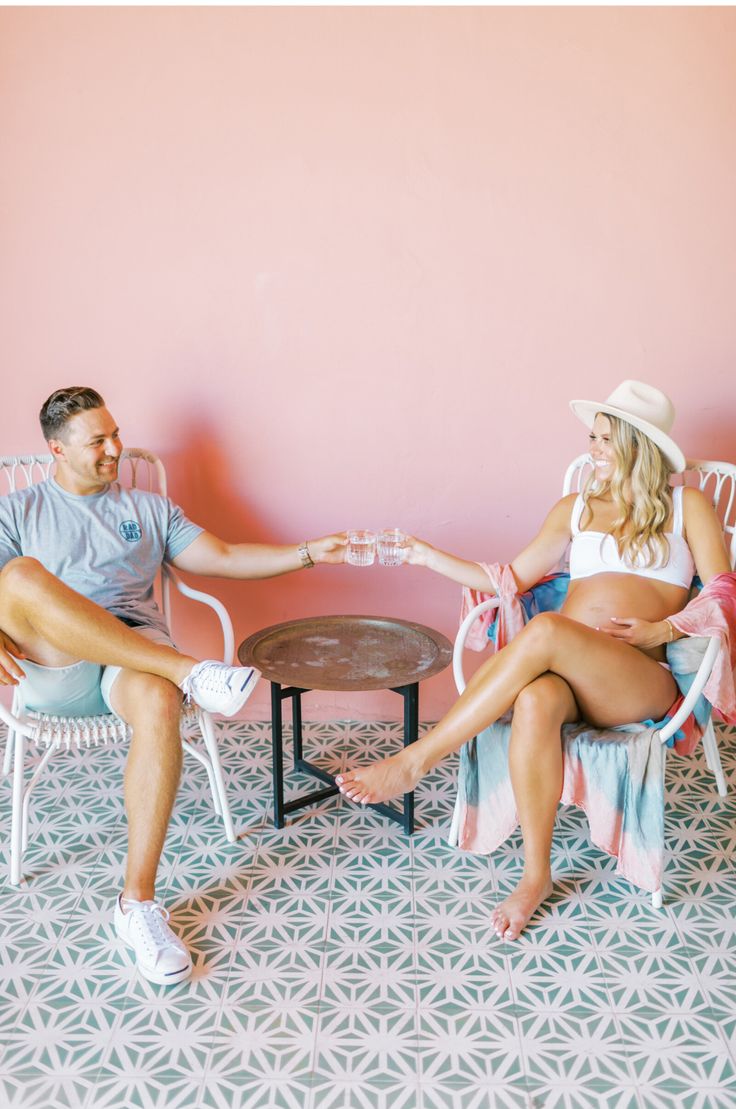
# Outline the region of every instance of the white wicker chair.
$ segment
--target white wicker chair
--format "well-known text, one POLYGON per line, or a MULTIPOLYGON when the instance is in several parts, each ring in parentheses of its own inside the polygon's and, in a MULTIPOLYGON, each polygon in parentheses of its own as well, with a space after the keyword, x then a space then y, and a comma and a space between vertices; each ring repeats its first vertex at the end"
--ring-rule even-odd
MULTIPOLYGON (((736 465, 717 461, 690 460, 682 479, 683 483, 695 485, 710 496, 723 525, 732 569, 736 567, 736 465)), ((692 685, 679 710, 658 734, 663 745, 675 734, 691 713, 708 680, 718 651, 718 639, 712 638, 708 644, 692 685)), ((466 686, 463 667, 463 653, 470 628, 481 614, 499 607, 498 599, 492 598, 477 605, 462 622, 455 641, 453 656, 453 675, 459 694, 466 686)), ((702 740, 707 766, 715 778, 718 793, 723 797, 727 795, 727 785, 722 766, 712 719, 709 719, 702 740)), ((563 484, 563 495, 580 491, 590 466, 589 454, 582 454, 572 461, 566 472, 563 484)), ((652 904, 656 909, 662 906, 662 889, 652 893, 652 904)))
MULTIPOLYGON (((8 729, 3 769, 4 777, 12 771, 12 809, 9 880, 16 886, 21 882, 23 856, 27 848, 31 794, 52 756, 62 748, 87 748, 129 739, 132 729, 114 714, 89 717, 63 717, 23 710, 17 691, 10 710, 0 702, 0 717, 8 729), (26 750, 28 741, 45 748, 39 763, 26 782, 26 750)), ((182 742, 184 750, 199 761, 207 772, 215 811, 222 819, 227 840, 234 843, 235 835, 224 783, 212 717, 194 705, 182 709, 182 742), (197 730, 203 743, 196 743, 197 730)), ((229 615, 219 600, 182 582, 170 566, 164 564, 157 587, 160 604, 168 626, 171 622, 170 583, 184 595, 213 609, 219 619, 223 638, 223 661, 230 665, 234 652, 234 634, 229 615)), ((162 462, 152 453, 137 448, 123 451, 119 479, 133 487, 145 488, 165 496, 167 491, 166 476, 162 462)), ((50 454, 0 458, 0 493, 7 493, 47 478, 54 462, 50 454)))

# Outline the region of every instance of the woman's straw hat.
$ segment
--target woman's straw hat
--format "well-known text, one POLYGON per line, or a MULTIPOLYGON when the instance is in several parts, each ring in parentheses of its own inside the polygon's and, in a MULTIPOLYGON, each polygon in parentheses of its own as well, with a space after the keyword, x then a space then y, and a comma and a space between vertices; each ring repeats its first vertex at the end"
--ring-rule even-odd
POLYGON ((633 380, 626 380, 613 391, 605 402, 574 400, 569 403, 574 414, 588 427, 592 428, 596 414, 612 415, 627 422, 646 435, 657 445, 676 474, 686 469, 686 456, 669 435, 675 416, 674 404, 662 391, 652 386, 633 380))

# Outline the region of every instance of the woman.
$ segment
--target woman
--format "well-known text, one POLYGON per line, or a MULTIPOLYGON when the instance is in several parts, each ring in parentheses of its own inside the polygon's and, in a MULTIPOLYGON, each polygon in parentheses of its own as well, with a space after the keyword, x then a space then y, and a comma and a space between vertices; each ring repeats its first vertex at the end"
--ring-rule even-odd
MULTIPOLYGON (((493 912, 492 923, 499 938, 516 940, 534 912, 552 891, 550 856, 554 820, 562 786, 561 725, 582 720, 601 728, 647 719, 662 719, 679 694, 665 659, 665 644, 680 636, 666 618, 684 608, 695 571, 706 585, 714 576, 730 570, 720 524, 707 498, 694 488, 670 488, 669 475, 685 470, 686 458, 669 434, 675 410, 664 392, 639 382, 625 381, 604 402, 572 401, 572 410, 588 426, 592 472, 582 494, 563 497, 551 510, 536 538, 510 564, 518 590, 523 593, 559 563, 570 544, 570 586, 561 613, 539 613, 507 646, 479 668, 452 710, 417 742, 394 757, 347 772, 337 779, 341 792, 358 803, 377 803, 410 790, 435 765, 513 707, 509 768, 525 849, 524 873, 517 887, 493 912)), ((438 550, 420 539, 408 539, 406 562, 427 567, 475 590, 488 590, 488 576, 480 566, 438 550)))

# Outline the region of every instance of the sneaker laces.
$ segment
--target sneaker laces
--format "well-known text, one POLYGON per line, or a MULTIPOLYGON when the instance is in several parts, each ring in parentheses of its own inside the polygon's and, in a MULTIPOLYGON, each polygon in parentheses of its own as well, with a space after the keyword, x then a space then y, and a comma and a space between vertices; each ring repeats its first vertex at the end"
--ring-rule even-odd
POLYGON ((150 953, 155 954, 173 945, 178 945, 177 939, 167 926, 170 916, 169 911, 157 902, 152 900, 139 902, 121 898, 121 906, 125 916, 130 916, 130 927, 134 928, 150 953))
POLYGON ((200 692, 215 693, 215 694, 230 693, 232 689, 231 682, 233 675, 239 671, 222 663, 214 661, 208 661, 197 664, 181 683, 180 688, 183 692, 187 701, 192 699, 192 688, 195 682, 200 692))
POLYGON ((188 701, 192 699, 192 688, 195 681, 201 690, 218 693, 222 691, 229 692, 229 686, 224 677, 224 669, 221 665, 209 663, 198 663, 181 683, 180 687, 188 701))

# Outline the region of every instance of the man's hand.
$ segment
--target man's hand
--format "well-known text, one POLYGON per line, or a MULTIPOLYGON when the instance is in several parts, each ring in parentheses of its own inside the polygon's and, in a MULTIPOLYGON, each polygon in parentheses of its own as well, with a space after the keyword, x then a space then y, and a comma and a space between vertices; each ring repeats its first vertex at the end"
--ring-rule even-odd
POLYGON ((0 630, 0 685, 17 685, 21 679, 25 677, 25 673, 18 664, 16 658, 26 658, 25 654, 12 639, 0 630))
POLYGON ((315 564, 339 564, 344 563, 347 549, 347 531, 307 541, 307 548, 310 556, 315 564))
POLYGON ((651 622, 637 618, 624 618, 610 617, 611 626, 601 627, 597 629, 613 637, 640 649, 647 650, 670 642, 670 626, 666 620, 651 622))

